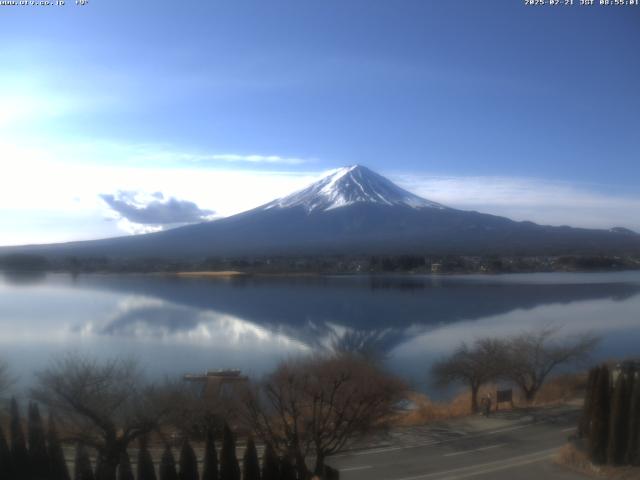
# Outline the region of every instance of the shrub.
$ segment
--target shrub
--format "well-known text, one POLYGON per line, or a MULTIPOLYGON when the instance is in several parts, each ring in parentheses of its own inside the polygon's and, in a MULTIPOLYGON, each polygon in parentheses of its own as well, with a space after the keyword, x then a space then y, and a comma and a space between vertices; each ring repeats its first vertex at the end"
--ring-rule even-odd
POLYGON ((247 445, 245 451, 243 459, 243 480, 260 480, 260 470, 257 452, 253 438, 249 437, 247 441, 247 445))
POLYGON ((202 480, 218 480, 218 460, 214 437, 211 431, 209 431, 206 438, 203 469, 202 480))
POLYGON ((610 412, 609 403, 610 390, 609 379, 609 370, 607 366, 603 364, 600 368, 597 378, 597 382, 592 401, 592 406, 591 429, 589 439, 589 456, 595 464, 601 464, 605 463, 606 459, 608 432, 609 434, 609 416, 610 412))
POLYGON ((175 459, 169 445, 167 445, 162 455, 160 465, 159 472, 159 476, 160 480, 178 480, 178 477, 176 469, 175 459))
POLYGON ((180 467, 179 474, 179 480, 199 480, 197 459, 194 451, 188 440, 185 440, 181 450, 179 462, 180 467))

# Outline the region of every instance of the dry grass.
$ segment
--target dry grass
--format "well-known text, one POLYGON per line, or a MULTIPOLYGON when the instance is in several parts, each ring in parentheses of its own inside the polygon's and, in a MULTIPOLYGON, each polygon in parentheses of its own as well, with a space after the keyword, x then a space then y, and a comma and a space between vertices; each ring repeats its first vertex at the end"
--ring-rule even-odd
MULTIPOLYGON (((435 421, 439 421, 471 415, 471 396, 469 392, 465 392, 458 395, 446 402, 433 402, 427 395, 415 392, 411 392, 407 397, 410 400, 418 407, 413 410, 397 414, 392 420, 392 424, 396 426, 408 426, 421 425, 435 421)), ((495 398, 496 387, 490 385, 480 389, 478 400, 489 393, 495 398)), ((501 405, 499 409, 506 409, 507 405, 501 405)))
MULTIPOLYGON (((537 395, 533 405, 537 406, 550 405, 564 403, 583 397, 585 392, 587 377, 587 373, 577 373, 573 374, 564 374, 553 377, 547 382, 543 386, 537 395)), ((523 404, 519 399, 518 404, 523 404)))
MULTIPOLYGON (((427 395, 415 392, 411 392, 407 397, 418 407, 413 410, 396 414, 391 423, 396 426, 408 426, 421 425, 431 422, 467 416, 471 414, 471 397, 470 392, 466 391, 445 402, 434 402, 427 395)), ((528 404, 521 395, 518 389, 514 388, 513 405, 502 403, 498 406, 500 411, 514 408, 521 408, 535 406, 550 406, 564 404, 571 402, 581 402, 584 395, 584 390, 586 383, 586 374, 580 373, 578 374, 564 374, 551 378, 540 390, 533 404, 528 404)), ((491 394, 494 401, 493 410, 497 409, 495 403, 497 385, 486 385, 480 389, 478 396, 479 401, 487 394, 491 394)))
POLYGON ((430 400, 429 397, 423 394, 413 392, 408 395, 408 399, 415 403, 416 409, 396 414, 391 422, 395 426, 409 426, 420 425, 435 421, 468 415, 469 413, 469 406, 465 402, 464 404, 457 398, 448 403, 437 403, 430 400))
POLYGON ((560 448, 554 460, 559 464, 569 467, 574 470, 584 473, 596 473, 596 468, 587 457, 586 453, 579 449, 574 444, 567 444, 560 448))
POLYGON ((604 478, 614 480, 640 480, 640 467, 622 466, 624 467, 600 466, 592 464, 584 451, 574 444, 567 444, 561 448, 555 458, 556 463, 583 474, 598 478, 604 478))

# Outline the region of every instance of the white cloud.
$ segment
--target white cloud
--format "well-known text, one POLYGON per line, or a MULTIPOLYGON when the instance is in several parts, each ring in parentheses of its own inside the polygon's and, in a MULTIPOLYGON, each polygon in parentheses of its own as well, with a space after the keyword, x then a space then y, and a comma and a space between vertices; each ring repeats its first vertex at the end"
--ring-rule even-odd
POLYGON ((130 162, 143 162, 156 163, 160 162, 173 165, 180 164, 202 164, 203 166, 228 163, 238 163, 280 165, 299 165, 312 162, 314 160, 304 158, 275 155, 221 153, 204 152, 187 149, 178 149, 171 145, 155 144, 130 144, 100 143, 100 151, 114 151, 119 159, 125 159, 130 162))
MULTIPOLYGON (((284 171, 261 171, 242 169, 216 169, 187 164, 119 161, 122 157, 117 154, 120 148, 116 143, 101 152, 102 143, 96 143, 95 147, 84 143, 71 146, 37 144, 25 146, 0 139, 0 245, 58 242, 99 238, 127 233, 143 233, 159 230, 160 224, 144 225, 127 220, 107 209, 99 194, 119 191, 150 192, 162 192, 165 198, 178 198, 194 203, 201 210, 213 210, 220 216, 226 216, 246 210, 303 187, 316 178, 316 173, 284 171), (96 163, 81 160, 97 158, 104 161, 96 163), (113 153, 113 161, 108 165, 105 158, 113 153)), ((158 200, 150 195, 150 200, 158 200)))
POLYGON ((141 224, 133 222, 126 218, 119 218, 116 223, 119 230, 126 233, 133 235, 138 235, 157 232, 162 230, 165 228, 161 225, 151 225, 141 224))
POLYGON ((606 194, 596 191, 597 185, 591 185, 538 179, 505 177, 461 176, 455 177, 415 175, 397 175, 390 177, 405 188, 419 195, 452 207, 506 216, 515 220, 528 220, 543 224, 564 225, 592 228, 610 228, 616 226, 621 226, 640 231, 640 218, 633 213, 640 211, 640 196, 606 194))
POLYGON ((248 155, 226 154, 219 154, 217 155, 212 155, 203 157, 203 160, 225 161, 230 162, 243 162, 256 163, 281 164, 296 165, 310 162, 310 160, 293 157, 283 157, 275 155, 248 155))
POLYGON ((150 193, 134 191, 119 191, 114 194, 100 194, 99 196, 111 210, 107 214, 107 218, 119 219, 118 227, 125 232, 135 234, 148 233, 213 219, 214 211, 200 208, 193 202, 176 198, 172 196, 165 197, 161 192, 150 193))
MULTIPOLYGON (((143 225, 109 213, 98 194, 120 191, 162 192, 165 198, 173 197, 194 203, 200 210, 214 210, 218 216, 226 216, 250 209, 302 188, 318 178, 322 171, 301 171, 287 168, 286 162, 281 162, 282 169, 268 171, 235 167, 234 161, 217 160, 218 165, 196 162, 173 154, 178 150, 157 146, 107 142, 68 141, 64 143, 39 138, 25 139, 10 139, 0 135, 0 245, 54 242, 97 238, 159 230, 160 224, 143 225), (105 221, 109 215, 113 221, 105 221)), ((448 206, 506 216, 518 220, 529 220, 544 224, 605 228, 620 226, 640 231, 640 197, 607 194, 597 191, 595 186, 556 182, 537 179, 470 176, 388 175, 391 179, 410 191, 448 206)), ((150 200, 161 200, 148 194, 150 200)), ((270 167, 275 169, 278 163, 271 163, 270 167)))

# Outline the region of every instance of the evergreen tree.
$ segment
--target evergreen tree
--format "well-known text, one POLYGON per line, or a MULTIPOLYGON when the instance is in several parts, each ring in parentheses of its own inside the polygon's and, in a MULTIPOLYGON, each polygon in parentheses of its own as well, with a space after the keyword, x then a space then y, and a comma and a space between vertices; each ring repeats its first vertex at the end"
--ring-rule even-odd
POLYGON ((258 457, 256 447, 253 438, 250 436, 247 441, 247 443, 243 459, 243 480, 260 480, 260 469, 258 457))
POLYGON ((609 370, 606 365, 602 365, 597 376, 597 382, 593 399, 591 425, 588 445, 589 455, 592 461, 597 464, 603 464, 606 460, 608 433, 609 432, 610 398, 609 370))
POLYGON ((623 371, 618 375, 613 393, 613 400, 609 425, 609 433, 607 449, 607 463, 614 465, 620 465, 624 463, 627 450, 626 445, 628 438, 628 424, 629 420, 628 415, 629 398, 627 386, 627 372, 623 371))
POLYGON ((224 429, 222 451, 221 451, 220 474, 220 480, 240 480, 240 470, 236 454, 236 445, 234 436, 227 424, 225 424, 224 429))
POLYGON ((210 430, 207 435, 205 446, 204 461, 202 477, 202 480, 218 480, 218 459, 213 434, 210 430))
POLYGON ((279 462, 277 457, 271 444, 267 443, 263 454, 262 471, 262 480, 279 480, 279 462))
POLYGON ((139 443, 137 473, 137 480, 157 480, 153 460, 147 446, 147 441, 145 437, 141 437, 139 443))
POLYGON ((98 451, 94 472, 95 480, 113 480, 108 478, 108 472, 106 472, 104 459, 102 451, 98 451))
POLYGON ((12 461, 10 449, 3 431, 0 425, 0 479, 13 480, 12 471, 12 461))
POLYGON ((280 463, 280 473, 279 480, 296 480, 296 473, 292 463, 288 455, 285 455, 282 459, 280 463))
POLYGON ((179 464, 180 468, 179 473, 179 480, 199 480, 197 457, 193 449, 188 440, 184 440, 180 455, 179 464))
POLYGON ((28 438, 29 454, 31 466, 31 472, 33 480, 48 480, 50 463, 48 456, 44 427, 37 403, 30 403, 28 409, 28 438))
POLYGON ((597 376, 600 368, 595 367, 590 370, 587 381, 583 409, 578 428, 578 435, 583 438, 588 437, 591 423, 593 399, 597 382, 597 376))
POLYGON ((94 480, 95 478, 93 472, 90 458, 85 448, 79 443, 76 448, 75 465, 75 469, 74 480, 94 480))
POLYGON ((63 449, 58 436, 57 430, 53 416, 50 413, 49 417, 48 432, 48 456, 50 464, 49 469, 49 476, 50 480, 70 480, 70 477, 65 458, 63 449))
POLYGON ((629 435, 628 440, 626 461, 628 464, 637 466, 640 465, 640 371, 636 371, 634 374, 634 379, 633 386, 629 409, 629 435))
POLYGON ((160 464, 159 473, 159 480, 178 480, 178 475, 176 470, 176 466, 175 459, 173 455, 172 451, 169 445, 167 445, 162 455, 160 464))
POLYGON ((29 457, 17 402, 14 397, 11 401, 11 416, 10 420, 11 446, 11 452, 14 477, 22 479, 29 479, 31 474, 30 467, 29 457))
POLYGON ((130 458, 126 450, 121 455, 120 462, 118 466, 117 473, 117 480, 135 480, 133 474, 130 458))

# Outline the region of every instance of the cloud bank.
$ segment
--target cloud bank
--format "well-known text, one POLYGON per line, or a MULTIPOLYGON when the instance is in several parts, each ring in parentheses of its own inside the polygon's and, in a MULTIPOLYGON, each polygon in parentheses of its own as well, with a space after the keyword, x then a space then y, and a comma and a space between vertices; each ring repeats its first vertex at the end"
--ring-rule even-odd
POLYGON ((115 194, 100 194, 99 196, 110 208, 114 218, 120 220, 119 225, 123 230, 136 234, 141 233, 148 233, 178 226, 209 220, 213 218, 216 213, 212 210, 198 208, 197 203, 172 197, 166 198, 160 191, 149 194, 132 191, 119 191, 115 194))

